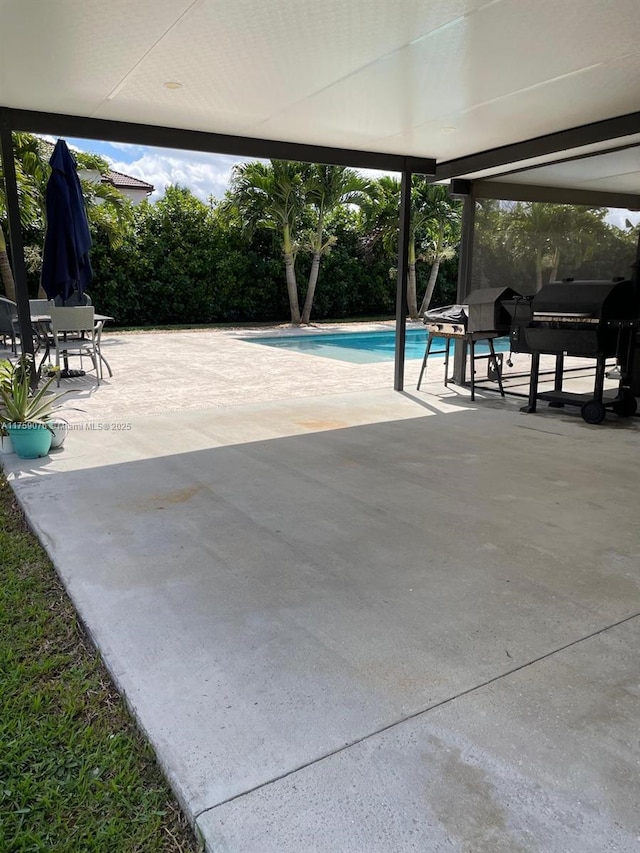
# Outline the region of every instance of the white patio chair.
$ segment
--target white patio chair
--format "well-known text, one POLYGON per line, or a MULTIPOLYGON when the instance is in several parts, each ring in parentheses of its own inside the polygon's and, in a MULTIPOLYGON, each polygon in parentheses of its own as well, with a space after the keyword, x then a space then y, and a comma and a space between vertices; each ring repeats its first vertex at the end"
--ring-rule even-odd
MULTIPOLYGON (((56 367, 60 368, 60 357, 66 360, 69 356, 90 357, 96 372, 97 385, 101 383, 101 363, 99 345, 100 324, 95 324, 95 310, 92 306, 70 307, 54 307, 49 308, 51 319, 51 326, 56 356, 56 367)), ((60 376, 58 371, 57 385, 60 383, 60 376)))

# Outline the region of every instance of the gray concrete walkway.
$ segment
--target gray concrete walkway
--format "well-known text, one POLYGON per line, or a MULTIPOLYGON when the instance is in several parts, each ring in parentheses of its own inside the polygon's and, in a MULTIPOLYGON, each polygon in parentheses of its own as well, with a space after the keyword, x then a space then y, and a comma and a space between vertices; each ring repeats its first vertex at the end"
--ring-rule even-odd
MULTIPOLYGON (((125 400, 110 411, 127 429, 98 430, 99 398, 119 375, 89 398, 98 410, 69 435, 64 451, 31 463, 8 456, 7 469, 17 494, 185 807, 215 853, 456 851, 460 853, 598 853, 640 849, 638 720, 640 613, 638 422, 612 419, 603 427, 590 427, 571 411, 522 415, 514 399, 468 401, 468 393, 432 385, 419 394, 372 389, 251 403, 247 384, 243 405, 132 415, 125 400)), ((254 370, 252 381, 265 382, 270 370, 254 370)), ((299 372, 308 356, 295 356, 299 372)))

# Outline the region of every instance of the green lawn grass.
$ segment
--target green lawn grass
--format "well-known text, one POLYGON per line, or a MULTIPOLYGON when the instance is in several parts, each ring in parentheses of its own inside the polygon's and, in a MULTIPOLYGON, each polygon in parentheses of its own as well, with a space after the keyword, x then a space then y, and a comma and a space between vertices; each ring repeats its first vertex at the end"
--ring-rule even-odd
POLYGON ((29 530, 4 477, 0 473, 0 850, 4 853, 33 853, 37 851, 130 853, 182 851, 192 853, 200 849, 155 762, 153 752, 144 741, 85 634, 47 556, 29 530))

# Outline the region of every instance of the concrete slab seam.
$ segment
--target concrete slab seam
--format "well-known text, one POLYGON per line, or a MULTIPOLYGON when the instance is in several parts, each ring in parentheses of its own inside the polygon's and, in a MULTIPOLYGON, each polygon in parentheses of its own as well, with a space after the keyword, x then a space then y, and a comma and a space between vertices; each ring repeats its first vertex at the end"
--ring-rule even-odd
POLYGON ((343 752, 378 735, 388 731, 404 723, 418 718, 518 672, 554 656, 566 650, 640 617, 640 612, 636 612, 615 622, 600 628, 586 635, 556 648, 532 660, 515 667, 425 708, 398 719, 380 728, 316 758, 295 767, 288 771, 223 800, 194 814, 194 823, 197 827, 198 821, 203 815, 220 807, 289 777, 300 771, 312 766, 343 752))

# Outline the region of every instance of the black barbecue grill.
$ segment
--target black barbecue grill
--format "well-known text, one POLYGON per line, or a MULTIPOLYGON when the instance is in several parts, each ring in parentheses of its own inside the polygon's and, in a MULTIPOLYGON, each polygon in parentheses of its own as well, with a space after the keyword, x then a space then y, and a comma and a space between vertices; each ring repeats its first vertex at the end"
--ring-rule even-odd
POLYGON ((637 317, 637 297, 631 280, 595 281, 566 281, 552 282, 542 288, 531 302, 531 320, 525 331, 525 340, 531 350, 582 356, 595 356, 602 353, 605 357, 617 356, 621 328, 637 317))
MULTIPOLYGON (((636 412, 636 400, 627 383, 624 367, 630 363, 639 312, 637 289, 631 280, 617 279, 606 281, 577 281, 566 279, 545 285, 530 302, 526 323, 518 321, 515 350, 521 343, 521 349, 532 353, 531 380, 528 405, 522 411, 535 412, 536 399, 544 399, 556 405, 572 404, 581 406, 583 418, 590 423, 599 423, 604 419, 606 407, 626 417, 636 412), (562 391, 562 361, 565 355, 596 358, 596 373, 593 395, 572 394, 562 391), (553 392, 537 393, 540 353, 556 354, 557 360, 555 388, 553 392), (618 393, 608 400, 603 395, 605 360, 614 356, 623 367, 623 374, 618 393)), ((517 314, 517 310, 512 315, 512 345, 517 314)))
POLYGON ((452 305, 426 311, 424 317, 424 321, 427 331, 427 344, 416 389, 420 389, 430 356, 444 354, 444 386, 448 385, 450 346, 452 340, 463 344, 466 359, 466 348, 470 349, 471 401, 475 400, 476 380, 476 361, 488 360, 488 380, 497 383, 500 394, 504 397, 505 393, 502 382, 502 354, 496 354, 493 341, 500 336, 508 334, 510 325, 510 314, 502 302, 519 297, 517 292, 509 287, 478 288, 470 292, 463 305, 452 305), (475 344, 480 341, 486 341, 489 352, 485 354, 476 354, 475 344), (444 339, 444 349, 432 350, 433 341, 439 339, 444 339))
POLYGON ((466 300, 468 315, 467 332, 486 332, 508 334, 510 327, 510 313, 505 307, 505 301, 521 297, 516 291, 509 287, 496 287, 492 288, 481 288, 473 290, 468 294, 466 300))

